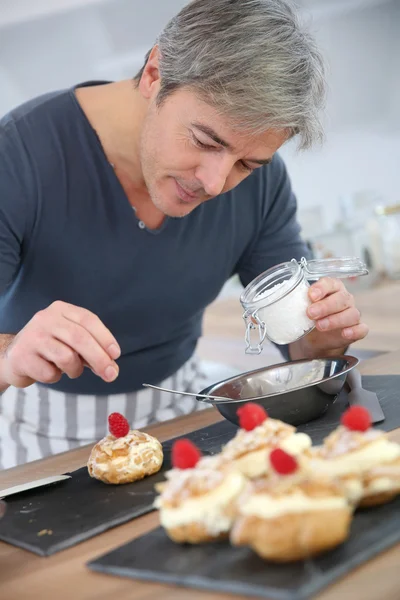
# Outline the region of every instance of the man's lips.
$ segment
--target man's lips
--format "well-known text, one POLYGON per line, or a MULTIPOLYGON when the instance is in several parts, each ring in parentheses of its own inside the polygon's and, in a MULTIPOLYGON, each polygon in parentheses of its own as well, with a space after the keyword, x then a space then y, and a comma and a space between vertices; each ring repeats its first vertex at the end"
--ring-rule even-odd
POLYGON ((176 187, 179 198, 185 202, 191 203, 197 201, 201 199, 201 196, 197 193, 192 192, 188 191, 185 189, 175 180, 176 187))

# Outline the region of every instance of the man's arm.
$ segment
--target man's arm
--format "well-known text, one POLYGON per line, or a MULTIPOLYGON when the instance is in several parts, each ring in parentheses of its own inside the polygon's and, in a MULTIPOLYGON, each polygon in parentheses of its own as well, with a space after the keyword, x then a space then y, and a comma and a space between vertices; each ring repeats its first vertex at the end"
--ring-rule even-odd
MULTIPOLYGON (((78 377, 86 366, 106 381, 112 382, 118 375, 118 367, 114 360, 120 356, 120 348, 114 337, 97 316, 86 309, 58 301, 34 315, 16 335, 5 333, 0 333, 0 393, 9 386, 26 387, 36 381, 44 383, 55 383, 65 373, 72 378, 78 377)), ((29 247, 36 215, 37 197, 37 176, 46 178, 46 173, 32 173, 33 156, 27 157, 24 146, 11 120, 5 127, 0 124, 0 300, 12 284, 22 265, 23 247, 29 247)), ((12 328, 0 314, 0 330, 6 331, 12 328)))
MULTIPOLYGON (((299 225, 297 221, 297 205, 284 164, 279 156, 275 156, 271 164, 260 172, 265 182, 259 188, 264 195, 265 211, 258 234, 252 246, 240 262, 238 271, 242 282, 245 286, 265 270, 280 263, 293 259, 300 260, 302 256, 309 258, 310 252, 301 238, 299 225)), ((350 344, 365 337, 368 332, 368 327, 360 321, 360 313, 356 307, 353 296, 347 291, 342 280, 327 278, 321 279, 312 285, 309 291, 311 305, 308 310, 308 317, 315 321, 316 328, 300 340, 287 346, 277 346, 285 359, 315 358, 319 356, 336 356, 344 353, 350 344)))

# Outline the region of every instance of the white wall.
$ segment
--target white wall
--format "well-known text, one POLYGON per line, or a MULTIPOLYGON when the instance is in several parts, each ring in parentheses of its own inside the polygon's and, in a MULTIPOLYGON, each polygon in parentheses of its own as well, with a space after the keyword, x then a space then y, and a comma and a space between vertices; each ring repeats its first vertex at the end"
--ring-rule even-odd
POLYGON ((377 6, 319 22, 318 38, 329 61, 330 89, 326 122, 327 139, 322 149, 300 154, 295 152, 292 145, 286 147, 283 151, 301 209, 323 206, 325 227, 329 228, 340 216, 339 198, 363 191, 373 191, 387 203, 400 202, 398 175, 400 160, 400 3, 395 0, 377 6))
POLYGON ((154 42, 157 35, 167 21, 185 4, 184 0, 0 0, 0 114, 4 114, 13 106, 29 98, 47 91, 60 88, 90 79, 114 79, 132 77, 142 64, 145 53, 154 42))

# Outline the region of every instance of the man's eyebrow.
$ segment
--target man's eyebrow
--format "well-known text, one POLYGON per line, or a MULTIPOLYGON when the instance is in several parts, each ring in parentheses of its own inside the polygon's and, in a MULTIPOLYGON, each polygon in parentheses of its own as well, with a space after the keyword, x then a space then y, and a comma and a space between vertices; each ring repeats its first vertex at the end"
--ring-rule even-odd
MULTIPOLYGON (((224 140, 210 127, 204 124, 197 122, 193 122, 192 126, 201 131, 213 140, 214 142, 230 151, 234 151, 234 149, 230 143, 224 140)), ((266 165, 271 163, 272 158, 262 159, 252 159, 248 158, 246 161, 261 165, 266 165)))

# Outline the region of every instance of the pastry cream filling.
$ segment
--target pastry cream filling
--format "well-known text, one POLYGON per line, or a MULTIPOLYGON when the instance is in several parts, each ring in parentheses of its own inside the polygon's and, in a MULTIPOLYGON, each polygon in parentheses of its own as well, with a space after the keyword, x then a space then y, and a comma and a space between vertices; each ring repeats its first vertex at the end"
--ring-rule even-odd
POLYGON ((295 433, 282 441, 279 446, 281 448, 290 454, 297 455, 311 447, 312 442, 310 437, 304 433, 295 433))
POLYGON ((232 518, 225 513, 225 509, 237 496, 242 491, 244 484, 244 480, 240 473, 234 472, 230 472, 218 487, 208 493, 192 498, 186 499, 182 504, 175 508, 164 507, 162 501, 162 495, 155 500, 154 506, 160 509, 159 513, 160 521, 163 527, 167 529, 178 527, 192 523, 198 523, 202 524, 210 535, 217 535, 230 529, 232 522, 232 518))
POLYGON ((400 488, 400 481, 395 481, 387 477, 381 477, 373 480, 365 487, 363 496, 367 496, 371 494, 378 494, 384 492, 392 491, 396 490, 400 488))
POLYGON ((346 508, 348 505, 346 499, 340 496, 323 497, 315 498, 306 495, 300 491, 296 491, 289 495, 273 496, 266 494, 255 494, 248 499, 240 508, 240 513, 244 516, 254 516, 265 519, 272 519, 287 514, 301 513, 313 511, 326 511, 346 508))
POLYGON ((349 500, 349 501, 353 503, 357 503, 363 495, 363 485, 361 480, 357 477, 353 477, 346 479, 343 483, 344 492, 349 500))
MULTIPOLYGON (((234 460, 235 467, 243 474, 250 478, 255 478, 266 473, 269 469, 269 463, 268 459, 271 449, 269 448, 264 448, 260 450, 251 451, 234 460)), ((285 438, 278 446, 294 456, 295 456, 300 454, 311 446, 311 438, 307 435, 303 433, 296 433, 285 438)))
POLYGON ((397 461, 396 463, 392 464, 381 465, 377 468, 369 472, 368 476, 372 478, 365 485, 364 495, 379 493, 383 492, 400 490, 400 466, 397 461))
POLYGON ((310 469, 314 472, 319 471, 329 476, 340 476, 355 473, 364 473, 370 469, 394 460, 400 456, 400 445, 381 438, 363 447, 359 450, 352 451, 342 455, 327 459, 319 458, 311 459, 310 464, 310 469))

